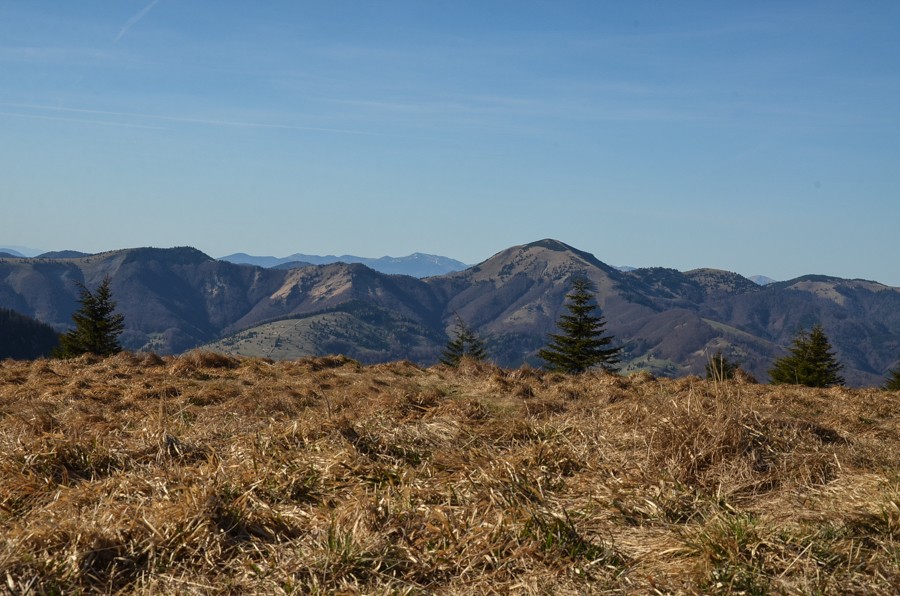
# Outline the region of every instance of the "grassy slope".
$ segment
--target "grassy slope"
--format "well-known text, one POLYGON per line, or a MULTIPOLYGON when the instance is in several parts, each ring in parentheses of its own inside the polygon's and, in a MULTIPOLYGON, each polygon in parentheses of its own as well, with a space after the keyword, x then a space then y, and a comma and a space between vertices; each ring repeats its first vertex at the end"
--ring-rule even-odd
POLYGON ((526 369, 510 371, 467 363, 459 371, 400 363, 363 367, 339 357, 276 363, 196 352, 179 358, 121 355, 111 359, 0 363, 0 576, 12 592, 247 593, 363 592, 540 593, 628 592, 723 593, 893 593, 900 577, 900 394, 873 390, 807 389, 591 374, 578 378, 526 369))
POLYGON ((294 319, 289 319, 266 324, 242 331, 225 339, 213 342, 203 348, 244 357, 262 357, 278 359, 293 359, 318 353, 325 334, 318 328, 329 328, 328 334, 334 333, 329 329, 340 327, 351 328, 351 324, 356 323, 358 328, 360 322, 347 313, 329 313, 294 319))

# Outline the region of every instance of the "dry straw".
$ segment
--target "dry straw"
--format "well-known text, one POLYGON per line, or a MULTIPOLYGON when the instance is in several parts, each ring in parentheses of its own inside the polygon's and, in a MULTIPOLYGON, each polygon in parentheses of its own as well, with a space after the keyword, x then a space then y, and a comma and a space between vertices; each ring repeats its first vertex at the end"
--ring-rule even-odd
POLYGON ((405 362, 364 367, 341 356, 278 363, 195 351, 179 358, 124 354, 107 359, 0 363, 0 585, 11 593, 510 593, 894 593, 900 582, 900 394, 873 390, 807 389, 694 378, 672 380, 590 373, 575 377, 532 369, 508 370, 465 360, 459 368, 424 368, 405 362))

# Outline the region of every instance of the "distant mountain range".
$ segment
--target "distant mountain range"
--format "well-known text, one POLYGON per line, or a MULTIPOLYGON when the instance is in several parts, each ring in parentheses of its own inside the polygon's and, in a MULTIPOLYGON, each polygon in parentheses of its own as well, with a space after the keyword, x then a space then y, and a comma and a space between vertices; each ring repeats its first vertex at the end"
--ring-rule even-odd
POLYGON ((324 256, 297 253, 283 258, 268 256, 254 256, 243 253, 236 253, 219 259, 236 264, 246 264, 269 268, 291 269, 314 265, 323 265, 341 262, 362 264, 380 273, 406 275, 421 278, 444 274, 465 269, 469 266, 459 261, 442 256, 418 253, 403 257, 393 257, 369 258, 350 255, 336 256, 332 255, 324 256))
MULTIPOLYGON (((286 257, 256 256, 245 253, 235 253, 218 259, 237 264, 243 264, 276 269, 294 269, 314 265, 321 265, 341 262, 363 264, 376 271, 388 274, 408 275, 419 278, 441 275, 466 269, 470 266, 458 260, 447 257, 422 253, 414 253, 405 257, 388 257, 372 258, 349 255, 338 256, 332 255, 311 255, 296 253, 286 257)), ((9 248, 0 246, 0 257, 71 258, 83 257, 92 254, 73 250, 44 252, 23 247, 9 248)), ((760 285, 767 285, 776 281, 766 276, 757 275, 747 278, 760 285)), ((631 272, 638 268, 630 266, 614 266, 618 271, 631 272)))
POLYGON ((777 281, 769 277, 762 275, 756 275, 748 277, 750 280, 759 285, 765 286, 776 282, 777 281))
POLYGON ((0 252, 6 253, 21 257, 34 257, 46 251, 22 246, 11 245, 9 246, 0 246, 0 252))
MULTIPOLYGON (((389 257, 371 258, 348 255, 337 256, 331 255, 322 256, 297 253, 287 257, 257 256, 241 253, 236 253, 219 258, 230 263, 252 265, 266 268, 291 269, 314 265, 322 265, 340 262, 347 263, 360 263, 382 273, 411 276, 421 278, 444 274, 465 269, 469 266, 462 262, 443 256, 420 253, 416 253, 403 257, 389 257)), ((90 253, 69 250, 46 252, 20 247, 0 247, 0 257, 66 259, 90 256, 90 253)))
POLYGON ((536 355, 564 308, 564 298, 572 275, 587 275, 597 288, 597 300, 608 323, 607 328, 624 348, 624 372, 645 370, 664 375, 701 374, 710 355, 720 350, 763 381, 774 358, 780 355, 798 330, 821 322, 845 366, 844 375, 851 385, 879 385, 900 354, 900 289, 868 281, 811 275, 763 286, 734 273, 707 268, 684 272, 656 267, 622 271, 559 241, 549 239, 504 250, 476 266, 426 279, 381 273, 359 263, 335 263, 287 269, 236 264, 212 258, 192 248, 121 250, 76 258, 0 258, 0 305, 65 330, 77 305, 76 280, 95 287, 106 274, 112 277, 112 290, 127 323, 122 342, 130 349, 172 353, 202 346, 232 353, 284 358, 341 352, 366 363, 406 358, 426 365, 436 361, 459 314, 486 342, 492 357, 501 366, 540 365, 536 355))
POLYGON ((24 247, 0 247, 0 257, 29 258, 74 258, 86 256, 90 254, 78 251, 70 250, 45 252, 33 249, 29 249, 24 247))

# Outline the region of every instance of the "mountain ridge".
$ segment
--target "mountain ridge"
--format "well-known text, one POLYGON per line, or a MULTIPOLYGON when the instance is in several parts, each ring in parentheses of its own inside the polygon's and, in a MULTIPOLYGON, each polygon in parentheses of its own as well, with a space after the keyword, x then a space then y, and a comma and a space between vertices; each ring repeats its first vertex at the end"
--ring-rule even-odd
POLYGON ((336 263, 291 269, 277 269, 223 262, 191 247, 122 249, 78 258, 0 259, 0 305, 34 317, 64 332, 77 305, 76 280, 93 286, 109 274, 114 296, 126 318, 125 347, 171 353, 202 346, 251 355, 276 354, 283 358, 340 351, 367 362, 408 359, 427 365, 437 360, 459 314, 485 340, 494 360, 503 366, 540 365, 536 355, 562 312, 572 275, 585 275, 597 287, 596 299, 608 324, 607 329, 624 346, 624 372, 647 370, 660 375, 702 374, 707 357, 720 349, 760 378, 800 328, 822 323, 848 368, 846 376, 851 384, 877 384, 900 352, 900 289, 875 282, 811 275, 763 287, 735 273, 713 269, 697 269, 685 272, 663 268, 641 268, 625 272, 558 240, 546 239, 505 249, 468 269, 426 278, 384 274, 361 264, 336 263))
POLYGON ((244 253, 235 253, 218 259, 237 264, 247 264, 270 268, 280 267, 293 268, 311 265, 324 265, 341 262, 362 264, 382 273, 408 275, 420 278, 443 274, 464 269, 468 267, 465 263, 443 256, 417 252, 403 257, 394 257, 386 256, 374 258, 345 255, 340 256, 330 255, 323 256, 295 253, 286 257, 255 256, 244 253))

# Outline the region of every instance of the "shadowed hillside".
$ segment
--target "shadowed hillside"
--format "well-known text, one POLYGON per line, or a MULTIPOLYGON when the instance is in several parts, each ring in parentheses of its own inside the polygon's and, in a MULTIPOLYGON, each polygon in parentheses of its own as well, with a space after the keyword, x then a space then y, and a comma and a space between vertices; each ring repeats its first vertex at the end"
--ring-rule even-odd
POLYGON ((0 362, 0 571, 11 593, 211 593, 226 589, 235 593, 686 593, 893 594, 900 583, 900 393, 835 388, 827 390, 659 379, 643 374, 625 378, 595 372, 575 377, 529 369, 510 370, 464 362, 460 369, 423 368, 404 362, 366 366, 338 357, 276 362, 195 352, 178 358, 123 354, 104 360, 0 362))
POLYGON ((0 308, 0 360, 8 358, 17 359, 31 359, 50 356, 59 343, 59 337, 52 327, 8 309, 0 308))

